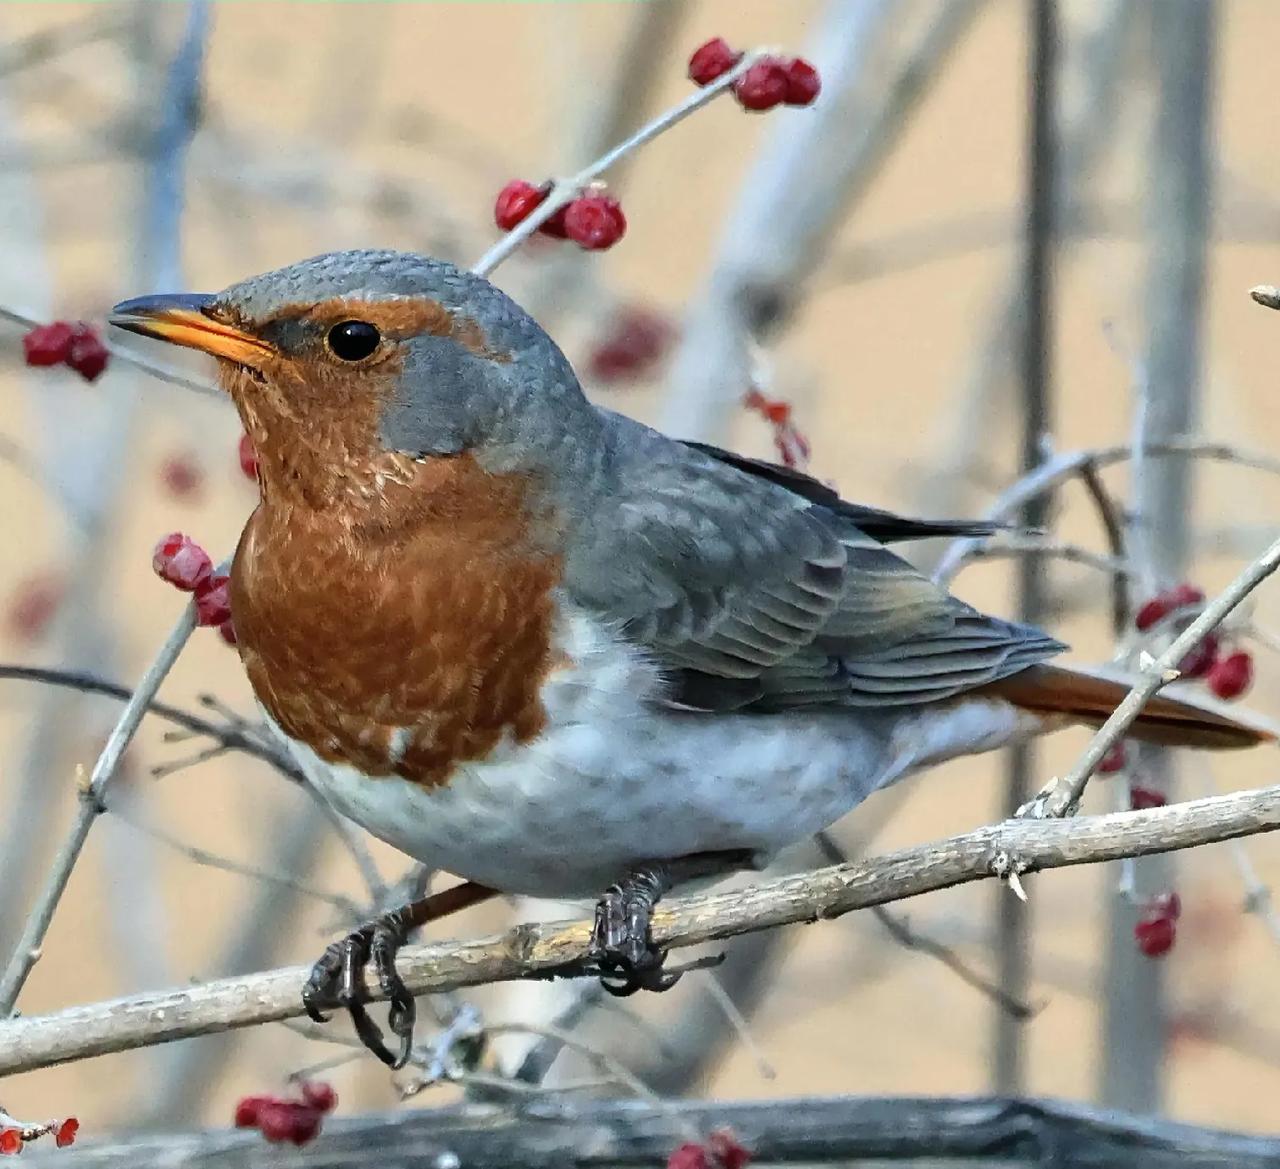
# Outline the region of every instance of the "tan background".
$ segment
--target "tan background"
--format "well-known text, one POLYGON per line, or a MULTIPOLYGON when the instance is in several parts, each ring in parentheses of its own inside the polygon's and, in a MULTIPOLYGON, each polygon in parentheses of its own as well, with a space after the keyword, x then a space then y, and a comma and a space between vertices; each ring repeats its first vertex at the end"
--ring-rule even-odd
MULTIPOLYGON (((217 4, 207 78, 207 127, 193 154, 183 258, 190 287, 209 288, 305 255, 347 245, 438 246, 441 213, 464 234, 457 255, 466 262, 491 241, 491 194, 512 174, 538 178, 569 160, 577 119, 599 97, 631 10, 625 4, 222 4, 217 4), (266 194, 248 180, 276 169, 339 184, 350 196, 313 208, 301 194, 266 194), (389 175, 416 200, 409 215, 372 213, 363 199, 375 174, 389 175)), ((814 467, 853 497, 884 506, 921 507, 918 486, 949 440, 960 386, 1012 251, 1021 177, 1024 54, 1021 3, 992 0, 965 39, 873 190, 826 251, 830 259, 852 244, 977 215, 1005 226, 1004 242, 854 284, 817 274, 818 290, 778 349, 779 376, 814 444, 814 467)), ((873 924, 850 919, 795 931, 789 960, 751 1031, 778 1075, 765 1080, 744 1050, 725 1061, 705 1090, 734 1097, 839 1092, 957 1093, 987 1090, 991 1007, 933 961, 896 951, 873 924)), ((10 240, 0 266, 7 303, 39 310, 45 274, 56 313, 100 316, 114 299, 143 291, 130 278, 136 219, 136 171, 108 132, 136 85, 117 50, 95 45, 13 78, 6 97, 14 134, 40 152, 107 155, 102 161, 44 162, 27 175, 6 155, 7 179, 37 206, 39 236, 10 240), (39 280, 27 269, 33 245, 45 249, 39 280)), ((206 868, 109 819, 98 825, 21 1005, 33 1013, 183 979, 228 973, 214 964, 251 888, 244 878, 206 868), (160 922, 153 968, 123 950, 126 926, 160 922)), ((1188 916, 1168 968, 1174 1012, 1209 1014, 1204 1036, 1180 1041, 1170 1053, 1170 1110, 1181 1119, 1273 1131, 1280 1076, 1279 952, 1258 921, 1239 915, 1240 881, 1225 848, 1187 857, 1179 882, 1188 916)), ((95 593, 117 637, 111 674, 134 681, 179 611, 179 598, 149 574, 148 555, 158 533, 180 526, 214 550, 229 550, 254 499, 235 467, 236 418, 226 406, 146 384, 140 419, 127 453, 127 486, 95 593), (198 503, 171 500, 157 484, 162 459, 196 450, 208 477, 198 503)), ((623 246, 593 262, 609 288, 676 313, 699 285, 742 173, 768 125, 723 101, 649 148, 628 172, 624 193, 632 230, 623 246)), ((1141 253, 1130 241, 1110 238, 1064 245, 1055 369, 1061 447, 1122 441, 1130 398, 1126 360, 1107 344, 1106 320, 1132 353, 1141 345, 1141 253)), ((1047 1005, 1028 1028, 1032 1092, 1090 1099, 1102 1044, 1095 999, 1106 871, 1063 872, 1034 880, 1037 992, 1047 1005)), ((1245 290, 1280 273, 1280 247, 1220 239, 1211 257, 1204 431, 1265 450, 1280 434, 1273 405, 1278 320, 1249 303, 1245 290)), ((184 752, 148 723, 134 754, 136 812, 192 844, 261 866, 302 800, 261 765, 231 757, 152 782, 147 768, 184 752)), ((1273 79, 1280 10, 1271 0, 1227 0, 1222 9, 1217 132, 1223 204, 1280 189, 1273 79)), ((0 1089, 5 1106, 19 1115, 78 1114, 90 1131, 135 1122, 154 1093, 165 1056, 127 1055, 15 1078, 0 1089)), ((68 437, 100 423, 136 379, 119 369, 90 389, 52 375, 19 377, 16 330, 4 325, 0 428, 34 450, 65 451, 68 437), (53 385, 65 407, 52 416, 36 400, 53 385)), ((918 842, 990 821, 998 809, 998 760, 959 763, 918 784, 875 847, 918 842)), ((709 35, 802 47, 820 6, 807 0, 693 2, 653 110, 684 95, 683 53, 709 35)), ((34 571, 69 563, 75 543, 56 507, 15 472, 0 467, 7 554, 0 563, 0 598, 34 571)), ((1253 471, 1211 467, 1200 476, 1198 523, 1260 525, 1240 552, 1203 561, 1197 579, 1220 585, 1274 522, 1275 486, 1253 471)), ((275 1027, 245 1037, 202 1118, 223 1124, 234 1099, 330 1052, 275 1027)), ((186 707, 206 689, 244 712, 250 700, 235 657, 209 632, 196 636, 163 693, 186 707)), ((968 887, 911 906, 914 921, 962 942, 982 941, 994 891, 968 887)), ((49 785, 58 790, 57 831, 69 822, 73 765, 89 761, 112 706, 75 708, 49 785)), ((977 510, 1014 467, 1013 429, 996 410, 978 420, 989 460, 984 483, 931 507, 977 510)), ((1099 189, 1124 202, 1140 195, 1143 80, 1134 79, 1135 100, 1099 189)), ((0 786, 13 779, 35 697, 26 685, 5 683, 0 709, 0 786)), ((291 912, 274 960, 309 961, 335 928, 330 910, 309 901, 291 912)), ((92 17, 103 5, 9 3, 0 9, 0 40, 92 17)), ((392 1103, 384 1073, 369 1061, 333 1074, 350 1109, 392 1103)), ((1104 613, 1100 605, 1060 629, 1084 658, 1108 653, 1104 613)), ((966 598, 1007 611, 1008 569, 976 568, 960 582, 966 598)), ((1224 788, 1272 782, 1275 755, 1260 753, 1215 769, 1224 788)), ((330 848, 314 864, 313 884, 360 895, 346 857, 330 848)), ((1061 517, 1064 535, 1097 545, 1093 518, 1073 491, 1061 517)), ((657 390, 602 393, 611 406, 653 417, 657 390)), ((1248 849, 1265 877, 1280 876, 1280 844, 1258 839, 1248 849)), ((1084 741, 1074 733, 1057 739, 1041 764, 1046 778, 1084 741)), ((52 652, 0 633, 4 658, 45 661, 52 652)), ((1275 668, 1264 655, 1255 704, 1275 715, 1275 668)), ((757 453, 769 449, 764 428, 744 418, 733 441, 757 453)), ((1084 569, 1061 568, 1054 579, 1066 590, 1098 589, 1084 569)), ((513 264, 499 281, 517 291, 537 274, 513 264)), ((177 5, 157 29, 163 46, 179 32, 177 5)), ((562 330, 573 357, 583 354, 583 324, 562 330)), ((1257 607, 1262 622, 1280 612, 1274 589, 1257 607)), ((458 931, 487 930, 494 920, 475 913, 458 931)), ((32 893, 2 890, 9 913, 32 893)), ((986 969, 990 954, 971 944, 964 953, 986 969)))

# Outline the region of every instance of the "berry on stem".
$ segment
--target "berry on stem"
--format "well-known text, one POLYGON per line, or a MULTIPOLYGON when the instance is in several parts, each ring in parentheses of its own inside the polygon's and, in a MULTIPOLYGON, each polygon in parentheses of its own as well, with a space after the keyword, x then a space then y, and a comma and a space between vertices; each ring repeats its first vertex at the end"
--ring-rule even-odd
POLYGON ((234 1115, 234 1125, 238 1128, 254 1128, 258 1127, 261 1108, 273 1099, 268 1096, 246 1096, 237 1102, 234 1115))
POLYGON ((70 1117, 63 1120, 55 1132, 55 1143, 58 1148, 68 1147, 74 1143, 80 1127, 78 1119, 74 1117, 70 1117))
POLYGON ((33 327, 24 336, 22 341, 25 361, 28 366, 51 366, 65 362, 74 333, 73 327, 66 321, 56 321, 48 324, 33 327))
POLYGON ((81 375, 86 381, 93 382, 107 367, 109 360, 109 352, 93 327, 82 322, 75 329, 68 346, 65 360, 67 365, 81 375))
POLYGON ((1218 660, 1220 642, 1216 634, 1208 633, 1201 642, 1185 655, 1178 664, 1178 670, 1184 678, 1195 679, 1207 676, 1218 660))
POLYGON ((815 67, 809 62, 801 58, 793 58, 783 63, 782 67, 785 73, 787 85, 785 103, 792 106, 807 106, 815 100, 821 91, 821 79, 815 67))
POLYGON ((153 554, 152 567, 159 577, 182 591, 192 592, 205 583, 211 575, 213 566, 211 559, 202 547, 181 532, 174 532, 166 536, 157 544, 153 554))
POLYGON ((506 184, 499 193, 495 202, 494 213, 495 224, 503 231, 510 231, 526 218, 548 196, 546 188, 536 186, 526 181, 517 179, 506 184))
POLYGON ((229 577, 223 573, 208 577, 195 587, 194 594, 198 624, 204 626, 221 626, 232 619, 229 596, 229 577))
POLYGON ((730 71, 742 59, 742 53, 733 50, 723 38, 716 37, 699 46, 690 57, 688 64, 688 75, 690 80, 700 87, 704 87, 730 71))
POLYGON ((21 1153, 23 1146, 22 1129, 11 1127, 0 1130, 0 1154, 8 1155, 21 1153))
POLYGON ((1139 949, 1145 956, 1153 958, 1165 956, 1173 947, 1176 936, 1176 925, 1172 917, 1162 915, 1142 917, 1134 926, 1134 936, 1139 949))
POLYGON ((1165 806, 1168 802, 1165 794, 1155 789, 1135 784, 1130 787, 1130 805, 1132 810, 1146 810, 1165 806))
POLYGON ((787 101, 789 89, 788 74, 783 64, 774 58, 766 58, 749 67, 733 84, 734 93, 742 108, 752 111, 765 111, 787 101))
POLYGON ((1123 740, 1113 745, 1103 757, 1097 768, 1099 774, 1112 774, 1122 771, 1127 763, 1127 745, 1123 740))
POLYGON ((1140 607, 1135 617, 1135 625, 1138 630, 1144 631, 1152 627, 1176 610, 1202 604, 1206 598, 1204 592, 1193 585, 1183 583, 1162 592, 1151 598, 1140 607))
POLYGON ((602 250, 610 248, 620 240, 625 233, 627 223, 619 202, 611 196, 601 193, 582 195, 569 203, 564 210, 563 227, 566 236, 585 250, 602 250))
POLYGON ((1231 700, 1240 697, 1250 688, 1253 680, 1253 659, 1247 651, 1236 651, 1214 662, 1206 675, 1206 685, 1213 694, 1222 700, 1231 700))

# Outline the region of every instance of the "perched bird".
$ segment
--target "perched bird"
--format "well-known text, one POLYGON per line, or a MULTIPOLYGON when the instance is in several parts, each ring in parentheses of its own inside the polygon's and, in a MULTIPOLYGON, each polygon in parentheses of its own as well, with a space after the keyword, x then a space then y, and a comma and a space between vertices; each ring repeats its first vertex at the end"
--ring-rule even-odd
MULTIPOLYGON (((412 927, 498 892, 553 897, 599 896, 593 949, 617 992, 671 983, 647 934, 651 904, 674 882, 749 865, 828 826, 877 789, 944 759, 998 748, 1065 724, 1103 721, 1128 687, 1048 660, 1066 647, 1040 630, 986 615, 959 601, 884 546, 893 541, 989 531, 983 524, 913 520, 849 503, 809 476, 700 444, 680 442, 588 402, 567 359, 538 324, 489 281, 439 260, 383 250, 326 254, 206 295, 151 295, 115 306, 113 324, 211 354, 258 454, 261 497, 236 550, 230 593, 239 652, 265 716, 319 791, 343 814, 409 855, 466 881, 379 919, 326 950, 303 994, 309 1012, 346 1005, 366 1042, 393 1066, 408 1057, 414 1005, 395 972, 394 951, 412 927), (387 997, 400 1051, 390 1052, 364 1009, 363 965, 370 958, 387 997)), ((1163 696, 1150 701, 1132 733, 1159 743, 1243 748, 1267 736, 1244 722, 1188 701, 1163 696)))

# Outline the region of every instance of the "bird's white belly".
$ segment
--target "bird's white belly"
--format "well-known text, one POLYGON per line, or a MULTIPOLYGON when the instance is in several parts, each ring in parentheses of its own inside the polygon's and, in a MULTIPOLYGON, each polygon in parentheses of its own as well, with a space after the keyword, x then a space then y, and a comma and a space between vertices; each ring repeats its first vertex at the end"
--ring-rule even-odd
POLYGON ((977 738, 995 746, 1011 737, 1018 721, 1005 704, 985 701, 957 706, 927 725, 895 715, 839 710, 778 714, 700 714, 669 709, 648 700, 661 686, 656 670, 640 653, 581 615, 568 624, 563 647, 570 664, 553 674, 543 689, 548 725, 531 744, 503 744, 486 761, 461 764, 447 784, 429 788, 397 777, 370 777, 345 766, 325 762, 304 745, 285 738, 305 773, 338 810, 387 842, 423 862, 506 892, 549 897, 594 896, 640 861, 674 858, 700 852, 749 849, 766 855, 832 824, 874 790, 925 762, 969 750, 977 738))

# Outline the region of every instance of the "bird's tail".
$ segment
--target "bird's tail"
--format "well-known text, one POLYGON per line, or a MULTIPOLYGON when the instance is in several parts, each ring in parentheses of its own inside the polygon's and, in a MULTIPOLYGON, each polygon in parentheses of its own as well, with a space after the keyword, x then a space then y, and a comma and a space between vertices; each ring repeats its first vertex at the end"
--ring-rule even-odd
MULTIPOLYGON (((1038 664, 984 688, 1018 707, 1056 721, 1097 726, 1105 722, 1133 686, 1130 682, 1071 666, 1038 664)), ((1162 745, 1208 749, 1240 749, 1276 740, 1275 732, 1255 720, 1198 694, 1164 692, 1150 699, 1128 733, 1129 737, 1162 745)))

